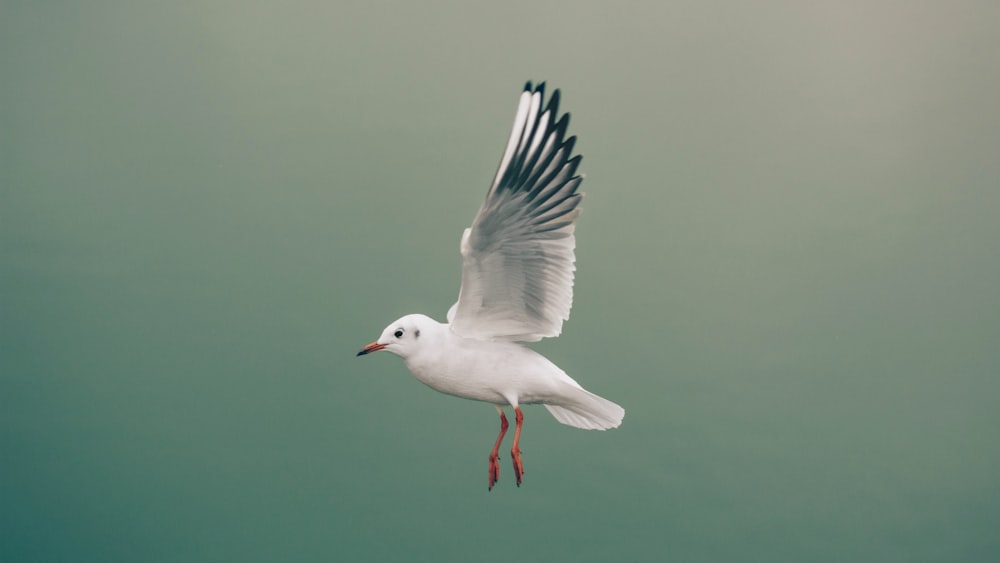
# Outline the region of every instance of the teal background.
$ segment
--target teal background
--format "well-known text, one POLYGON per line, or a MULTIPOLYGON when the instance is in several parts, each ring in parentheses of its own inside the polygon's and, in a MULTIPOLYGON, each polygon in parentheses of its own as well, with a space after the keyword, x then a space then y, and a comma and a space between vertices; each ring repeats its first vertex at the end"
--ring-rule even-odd
POLYGON ((13 2, 0 6, 0 561, 994 561, 1000 558, 1000 6, 994 2, 494 2, 13 2), (500 484, 488 494, 486 457, 498 426, 492 407, 436 394, 415 381, 393 356, 353 357, 392 320, 413 311, 442 318, 459 290, 458 240, 480 203, 500 157, 522 84, 528 79, 560 87, 585 159, 575 308, 561 338, 535 346, 587 387, 628 409, 622 428, 601 434, 562 427, 540 407, 527 407, 524 437, 525 484, 517 490, 505 456, 500 484))

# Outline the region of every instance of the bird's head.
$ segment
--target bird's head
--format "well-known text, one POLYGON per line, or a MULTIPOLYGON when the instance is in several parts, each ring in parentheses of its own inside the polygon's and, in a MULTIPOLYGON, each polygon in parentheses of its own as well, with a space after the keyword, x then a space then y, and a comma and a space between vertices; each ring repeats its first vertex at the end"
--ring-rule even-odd
POLYGON ((383 350, 405 358, 416 352, 441 325, 429 317, 419 314, 412 314, 403 317, 388 325, 377 340, 367 345, 358 352, 357 357, 378 351, 383 350))

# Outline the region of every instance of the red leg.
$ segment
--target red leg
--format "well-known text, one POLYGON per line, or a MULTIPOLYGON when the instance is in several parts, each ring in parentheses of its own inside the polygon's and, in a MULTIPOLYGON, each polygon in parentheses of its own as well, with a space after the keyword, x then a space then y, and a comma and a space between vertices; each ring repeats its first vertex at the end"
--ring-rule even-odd
POLYGON ((515 406, 514 408, 516 416, 516 425, 511 453, 517 486, 520 486, 524 472, 521 456, 521 451, 519 447, 519 440, 523 422, 523 414, 519 407, 515 406))
POLYGON ((488 489, 491 490, 499 478, 500 470, 498 460, 498 453, 499 447, 504 437, 509 425, 503 410, 498 407, 501 422, 500 431, 489 457, 489 485, 488 489))

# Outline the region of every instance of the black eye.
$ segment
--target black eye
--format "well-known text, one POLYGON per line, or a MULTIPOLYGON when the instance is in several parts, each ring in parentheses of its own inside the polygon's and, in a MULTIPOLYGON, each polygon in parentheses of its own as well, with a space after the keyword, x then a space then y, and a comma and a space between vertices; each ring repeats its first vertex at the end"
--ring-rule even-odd
POLYGON ((403 332, 400 328, 400 330, 395 331, 394 336, 397 338, 401 338, 403 334, 403 332))

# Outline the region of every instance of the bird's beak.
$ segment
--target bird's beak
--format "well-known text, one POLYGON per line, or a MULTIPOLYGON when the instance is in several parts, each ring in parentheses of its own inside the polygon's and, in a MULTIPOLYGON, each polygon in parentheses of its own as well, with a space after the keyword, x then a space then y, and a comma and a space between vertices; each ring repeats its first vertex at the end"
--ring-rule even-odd
POLYGON ((388 345, 384 344, 380 344, 376 341, 371 343, 367 345, 358 352, 357 356, 361 356, 384 349, 388 345))

